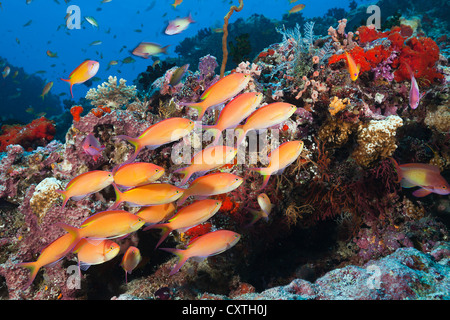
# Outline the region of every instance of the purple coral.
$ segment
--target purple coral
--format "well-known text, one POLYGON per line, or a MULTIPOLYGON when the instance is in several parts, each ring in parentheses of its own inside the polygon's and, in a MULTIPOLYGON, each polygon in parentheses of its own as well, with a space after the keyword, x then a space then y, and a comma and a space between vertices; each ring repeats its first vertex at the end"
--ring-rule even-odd
POLYGON ((390 82, 394 79, 394 75, 392 71, 391 65, 396 58, 398 54, 398 52, 396 51, 392 51, 392 52, 388 58, 380 63, 377 67, 372 69, 375 75, 375 80, 376 80, 381 77, 385 79, 390 82))
POLYGON ((218 67, 218 64, 215 57, 208 54, 208 55, 205 56, 201 58, 199 63, 198 68, 200 72, 200 80, 201 80, 207 77, 212 77, 215 73, 215 68, 218 67))

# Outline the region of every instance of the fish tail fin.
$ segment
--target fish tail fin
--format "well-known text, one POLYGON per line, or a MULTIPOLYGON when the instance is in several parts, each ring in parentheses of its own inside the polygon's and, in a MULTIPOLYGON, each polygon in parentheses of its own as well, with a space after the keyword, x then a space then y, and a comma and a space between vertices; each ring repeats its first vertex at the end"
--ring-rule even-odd
POLYGON ((188 194, 187 190, 189 190, 189 187, 183 194, 183 196, 177 201, 177 205, 178 207, 182 205, 190 195, 188 194))
POLYGON ((67 191, 63 190, 54 190, 58 193, 61 194, 63 198, 63 203, 62 208, 63 210, 66 205, 69 199, 69 197, 67 195, 67 191))
POLYGON ((70 89, 71 97, 74 98, 73 93, 73 89, 72 91, 73 84, 70 79, 66 79, 60 78, 60 80, 67 82, 70 84, 70 89))
POLYGON ((67 254, 72 251, 72 250, 78 243, 81 239, 81 237, 79 231, 80 229, 69 225, 64 223, 57 223, 56 226, 60 227, 70 234, 73 238, 71 243, 67 247, 63 254, 60 256, 64 256, 67 254))
POLYGON ((183 174, 183 178, 180 184, 181 186, 187 183, 188 179, 189 180, 193 173, 190 168, 191 167, 183 167, 185 168, 181 168, 174 171, 173 173, 176 173, 183 174))
POLYGON ((135 149, 134 153, 131 157, 131 158, 126 161, 125 162, 125 163, 129 163, 133 162, 142 148, 139 138, 134 138, 124 135, 119 135, 114 138, 116 139, 121 139, 126 140, 133 145, 135 149))
POLYGON ((235 133, 237 140, 236 144, 236 148, 237 148, 241 145, 244 140, 246 135, 246 131, 244 130, 243 126, 239 126, 235 128, 235 133))
POLYGON ((254 171, 262 175, 263 177, 263 183, 260 189, 260 190, 266 187, 267 184, 269 180, 271 175, 267 168, 248 168, 252 171, 254 171))
POLYGON ((171 46, 169 45, 166 46, 161 48, 161 52, 165 54, 167 54, 167 49, 171 46))
POLYGON ((188 20, 190 23, 194 23, 197 22, 192 19, 192 16, 191 11, 188 16, 188 20))
POLYGON ((29 270, 30 272, 29 278, 28 281, 23 289, 24 290, 28 288, 32 283, 37 275, 38 272, 40 268, 37 263, 38 262, 25 262, 21 263, 17 263, 17 266, 20 266, 25 268, 29 270))
POLYGON ((112 183, 115 193, 116 199, 114 203, 108 210, 114 210, 124 201, 123 196, 123 192, 120 191, 115 183, 112 183))
POLYGON ((189 257, 188 253, 186 252, 187 250, 178 249, 172 248, 160 248, 160 249, 171 253, 177 256, 179 259, 175 266, 174 267, 171 271, 169 275, 172 275, 179 271, 179 270, 187 260, 189 257))
POLYGON ((169 235, 173 230, 174 229, 170 228, 168 224, 166 223, 162 224, 158 224, 152 225, 143 229, 144 231, 150 229, 161 229, 161 235, 160 239, 157 244, 156 243, 155 249, 159 247, 159 246, 169 235))
POLYGON ((261 217, 261 211, 256 210, 252 209, 248 209, 249 211, 252 215, 252 219, 251 222, 246 226, 249 227, 251 226, 258 221, 261 217))
POLYGON ((390 157, 390 159, 393 165, 398 177, 397 183, 399 183, 402 179, 403 178, 401 169, 400 169, 399 165, 396 160, 392 157, 390 157))

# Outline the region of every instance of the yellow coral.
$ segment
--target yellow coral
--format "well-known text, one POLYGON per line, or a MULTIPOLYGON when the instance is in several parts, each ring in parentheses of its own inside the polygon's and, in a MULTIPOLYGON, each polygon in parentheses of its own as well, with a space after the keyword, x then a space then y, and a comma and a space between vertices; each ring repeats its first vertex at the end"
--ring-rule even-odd
POLYGON ((340 111, 346 108, 350 103, 349 98, 341 99, 336 96, 335 95, 329 105, 329 111, 332 116, 333 116, 340 111))

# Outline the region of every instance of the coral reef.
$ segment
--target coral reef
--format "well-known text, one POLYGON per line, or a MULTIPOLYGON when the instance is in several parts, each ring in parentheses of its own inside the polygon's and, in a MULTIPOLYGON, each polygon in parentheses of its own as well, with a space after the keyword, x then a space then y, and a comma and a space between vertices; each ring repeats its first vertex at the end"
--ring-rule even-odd
POLYGON ((93 88, 88 91, 85 98, 91 100, 91 104, 95 106, 103 105, 112 108, 119 108, 129 103, 129 101, 134 99, 136 95, 136 88, 134 85, 130 86, 126 86, 126 80, 120 79, 118 84, 117 82, 117 76, 108 76, 108 82, 104 82, 95 89, 93 88))

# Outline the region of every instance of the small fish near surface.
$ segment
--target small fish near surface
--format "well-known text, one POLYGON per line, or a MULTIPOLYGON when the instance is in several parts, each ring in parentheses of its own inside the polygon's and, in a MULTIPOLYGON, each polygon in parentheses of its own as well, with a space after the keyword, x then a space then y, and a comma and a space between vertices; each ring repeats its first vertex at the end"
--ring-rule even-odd
POLYGON ((94 161, 97 161, 99 157, 100 157, 102 152, 105 148, 105 145, 101 145, 98 139, 91 133, 89 133, 86 137, 82 144, 82 147, 85 153, 92 156, 94 161))
POLYGON ((179 259, 169 275, 172 275, 179 271, 179 270, 188 259, 196 257, 201 258, 205 258, 219 254, 233 247, 240 239, 240 234, 227 230, 217 230, 198 237, 191 241, 185 250, 170 248, 160 248, 160 249, 171 253, 177 256, 179 259))
POLYGON ((184 31, 188 28, 191 23, 195 23, 195 22, 192 18, 191 14, 189 13, 190 14, 186 17, 181 18, 177 18, 169 22, 169 24, 165 30, 165 34, 169 35, 173 35, 178 34, 184 31))
POLYGON ((398 176, 398 180, 403 188, 422 187, 419 189, 415 190, 412 194, 417 197, 423 197, 428 195, 431 193, 435 193, 441 195, 446 195, 450 194, 450 186, 446 180, 442 176, 438 167, 433 165, 420 163, 411 163, 399 165, 392 157, 391 159, 396 169, 398 176))
POLYGON ((288 12, 288 16, 293 13, 296 13, 304 9, 305 7, 305 5, 303 4, 298 4, 291 8, 288 12))
POLYGON ((162 47, 158 44, 149 42, 141 42, 137 47, 132 50, 132 54, 136 56, 138 56, 147 59, 151 56, 158 55, 163 53, 166 54, 167 50, 170 45, 164 46, 166 47, 162 47))
POLYGON ((99 69, 99 62, 91 60, 87 60, 82 63, 74 70, 72 72, 69 76, 69 79, 62 79, 61 77, 61 80, 69 83, 70 85, 70 92, 73 99, 73 93, 72 88, 74 84, 80 84, 85 82, 90 79, 96 75, 99 69))

